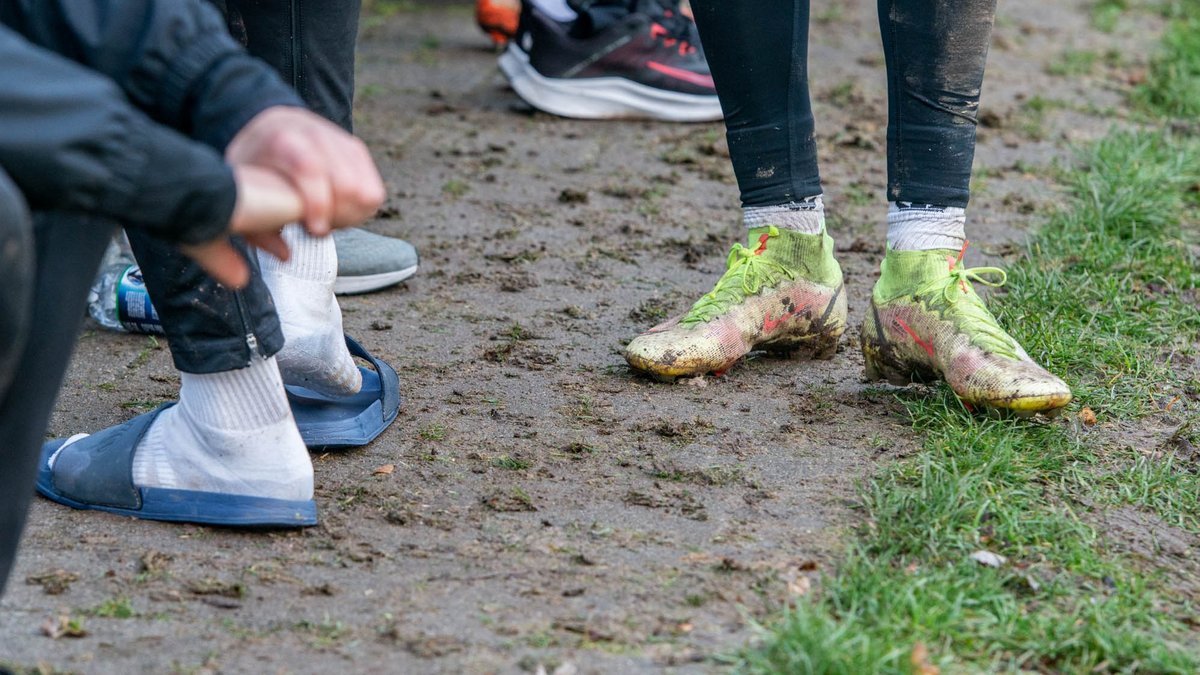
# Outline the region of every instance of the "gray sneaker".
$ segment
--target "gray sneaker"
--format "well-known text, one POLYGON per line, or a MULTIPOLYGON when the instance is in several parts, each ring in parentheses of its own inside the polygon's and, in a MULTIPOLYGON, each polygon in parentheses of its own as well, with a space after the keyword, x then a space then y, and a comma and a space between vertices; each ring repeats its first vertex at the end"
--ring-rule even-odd
POLYGON ((418 253, 412 245, 402 239, 378 235, 362 229, 351 228, 338 230, 333 233, 338 259, 338 273, 334 286, 334 293, 344 295, 370 292, 400 283, 410 277, 417 271, 419 263, 418 253))

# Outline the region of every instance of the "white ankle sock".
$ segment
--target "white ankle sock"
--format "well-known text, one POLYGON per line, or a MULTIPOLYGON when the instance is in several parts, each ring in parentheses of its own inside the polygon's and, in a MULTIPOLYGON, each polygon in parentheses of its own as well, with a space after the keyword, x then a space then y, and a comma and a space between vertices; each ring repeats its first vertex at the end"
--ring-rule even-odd
POLYGON ((211 374, 181 373, 180 403, 160 413, 135 450, 132 479, 137 486, 183 489, 294 500, 312 499, 313 475, 311 460, 294 422, 275 360, 256 357, 247 368, 211 374))
POLYGON ((914 251, 941 249, 960 249, 965 241, 965 209, 958 207, 944 207, 903 202, 891 202, 886 220, 888 226, 887 239, 890 249, 914 251))
POLYGON ((773 225, 779 228, 810 234, 819 234, 825 230, 824 206, 821 194, 785 204, 760 207, 747 207, 743 209, 743 222, 748 229, 773 225))
POLYGON ((297 224, 284 227, 283 236, 291 251, 291 260, 283 262, 260 250, 258 256, 264 279, 273 296, 284 333, 285 345, 277 357, 284 382, 305 387, 332 396, 344 396, 356 393, 361 387, 361 374, 344 342, 341 312, 333 292, 337 271, 337 256, 333 237, 315 238, 309 235, 297 224))

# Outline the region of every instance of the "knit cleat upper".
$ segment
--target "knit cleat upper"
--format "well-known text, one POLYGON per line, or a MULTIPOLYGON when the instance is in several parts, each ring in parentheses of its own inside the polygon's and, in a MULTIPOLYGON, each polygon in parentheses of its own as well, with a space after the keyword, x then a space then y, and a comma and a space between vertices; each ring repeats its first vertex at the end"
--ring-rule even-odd
POLYGON ((1072 400, 1068 385, 1033 361, 1017 341, 1003 330, 972 287, 972 281, 991 286, 1002 286, 1007 276, 1000 268, 965 268, 962 263, 963 250, 887 251, 860 337, 868 379, 886 379, 895 384, 943 379, 967 405, 1010 411, 1022 416, 1040 413, 1053 415, 1072 400))
POLYGON ((712 290, 697 301, 687 313, 650 329, 629 342, 624 355, 631 367, 663 379, 725 371, 754 348, 825 359, 832 358, 846 325, 847 309, 841 271, 833 256, 833 240, 825 234, 805 234, 769 226, 750 229, 749 247, 735 244, 727 258, 727 270, 712 290))

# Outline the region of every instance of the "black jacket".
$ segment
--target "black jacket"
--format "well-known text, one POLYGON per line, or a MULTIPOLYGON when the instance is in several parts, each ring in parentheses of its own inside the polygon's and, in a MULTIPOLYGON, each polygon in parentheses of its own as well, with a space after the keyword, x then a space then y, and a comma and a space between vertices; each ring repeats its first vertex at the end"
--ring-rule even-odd
POLYGON ((0 167, 12 177, 34 210, 84 211, 110 217, 123 224, 146 228, 169 240, 192 244, 213 239, 225 232, 236 198, 232 172, 219 155, 240 128, 254 116, 271 105, 303 105, 295 93, 265 64, 247 55, 230 37, 220 13, 199 0, 0 0, 0 167))

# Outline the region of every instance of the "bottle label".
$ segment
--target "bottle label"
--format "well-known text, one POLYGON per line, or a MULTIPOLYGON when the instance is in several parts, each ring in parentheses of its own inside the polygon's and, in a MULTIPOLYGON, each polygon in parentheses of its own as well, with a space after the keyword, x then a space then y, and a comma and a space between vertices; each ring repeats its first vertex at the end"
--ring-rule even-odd
POLYGON ((164 333, 158 313, 152 304, 138 266, 130 266, 122 274, 117 285, 117 318, 124 328, 131 332, 160 334, 164 333))

